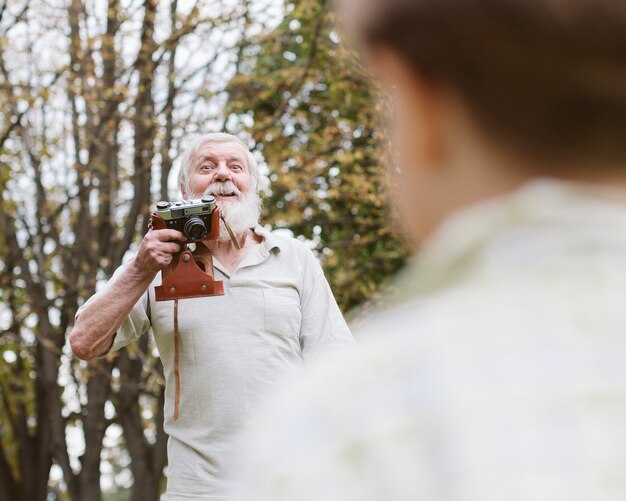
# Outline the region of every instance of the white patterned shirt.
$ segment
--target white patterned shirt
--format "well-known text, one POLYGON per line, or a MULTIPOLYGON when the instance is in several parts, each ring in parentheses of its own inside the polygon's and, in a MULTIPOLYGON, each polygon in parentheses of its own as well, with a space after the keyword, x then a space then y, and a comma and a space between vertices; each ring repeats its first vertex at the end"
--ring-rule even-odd
POLYGON ((368 321, 358 337, 362 350, 348 357, 330 357, 305 376, 298 386, 285 389, 253 424, 243 454, 246 459, 238 473, 237 501, 542 501, 623 501, 626 497, 626 192, 600 190, 548 180, 535 180, 506 197, 485 202, 450 217, 433 236, 400 281, 401 296, 394 307, 368 321))

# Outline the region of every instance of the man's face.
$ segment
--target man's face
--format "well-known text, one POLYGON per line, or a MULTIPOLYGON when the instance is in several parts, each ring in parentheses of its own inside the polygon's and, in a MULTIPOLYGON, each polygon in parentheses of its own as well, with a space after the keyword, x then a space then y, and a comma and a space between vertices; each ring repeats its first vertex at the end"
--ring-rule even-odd
MULTIPOLYGON (((235 234, 242 234, 257 224, 259 220, 261 211, 261 204, 247 159, 247 149, 235 142, 206 142, 198 150, 190 159, 189 182, 189 192, 182 194, 186 197, 198 198, 204 195, 213 195, 222 214, 235 234)), ((220 220, 220 240, 227 241, 229 237, 224 224, 220 220)))
POLYGON ((200 147, 190 160, 191 166, 189 173, 189 187, 193 196, 200 196, 207 193, 214 195, 219 205, 224 202, 232 202, 240 199, 254 189, 253 180, 247 160, 247 152, 244 147, 234 142, 207 142, 200 147))

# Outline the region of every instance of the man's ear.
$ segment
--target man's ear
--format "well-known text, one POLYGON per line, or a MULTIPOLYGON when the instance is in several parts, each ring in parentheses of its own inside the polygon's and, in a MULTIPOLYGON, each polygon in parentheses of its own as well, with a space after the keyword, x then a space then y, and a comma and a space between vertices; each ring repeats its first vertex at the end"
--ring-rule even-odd
POLYGON ((412 85, 413 99, 415 104, 415 108, 418 109, 423 123, 423 128, 418 141, 418 145, 426 165, 440 165, 443 157, 444 147, 444 132, 442 128, 442 120, 440 94, 434 84, 416 75, 411 81, 412 85))
POLYGON ((443 94, 437 84, 421 74, 401 55, 391 48, 380 47, 372 56, 372 64, 376 75, 382 82, 393 101, 393 124, 395 137, 404 137, 411 145, 411 150, 417 164, 428 168, 440 165, 444 153, 445 137, 443 125, 443 94))

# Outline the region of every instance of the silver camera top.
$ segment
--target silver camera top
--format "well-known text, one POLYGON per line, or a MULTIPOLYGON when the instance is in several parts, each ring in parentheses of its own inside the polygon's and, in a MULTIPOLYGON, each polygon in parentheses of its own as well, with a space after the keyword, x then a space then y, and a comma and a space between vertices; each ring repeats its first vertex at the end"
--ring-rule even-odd
POLYGON ((209 215, 216 209, 216 202, 214 196, 206 195, 199 199, 184 200, 175 202, 161 201, 156 204, 156 212, 163 220, 170 220, 195 215, 209 215))

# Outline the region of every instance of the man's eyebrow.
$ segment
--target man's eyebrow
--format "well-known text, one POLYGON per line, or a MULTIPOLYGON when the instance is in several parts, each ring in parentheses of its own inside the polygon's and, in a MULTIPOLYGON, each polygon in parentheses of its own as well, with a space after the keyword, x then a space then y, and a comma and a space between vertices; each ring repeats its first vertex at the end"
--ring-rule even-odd
MULTIPOLYGON (((210 153, 200 155, 195 162, 196 165, 202 164, 206 161, 215 161, 215 155, 210 153)), ((230 162, 234 161, 235 162, 241 163, 247 166, 247 162, 243 157, 236 154, 231 155, 227 158, 230 162)))
POLYGON ((246 160, 242 157, 238 155, 233 155, 229 157, 229 160, 237 162, 244 164, 246 164, 246 160))
POLYGON ((213 155, 209 154, 203 154, 199 156, 197 156, 194 160, 194 164, 197 165, 204 163, 206 161, 211 161, 214 159, 213 155))

